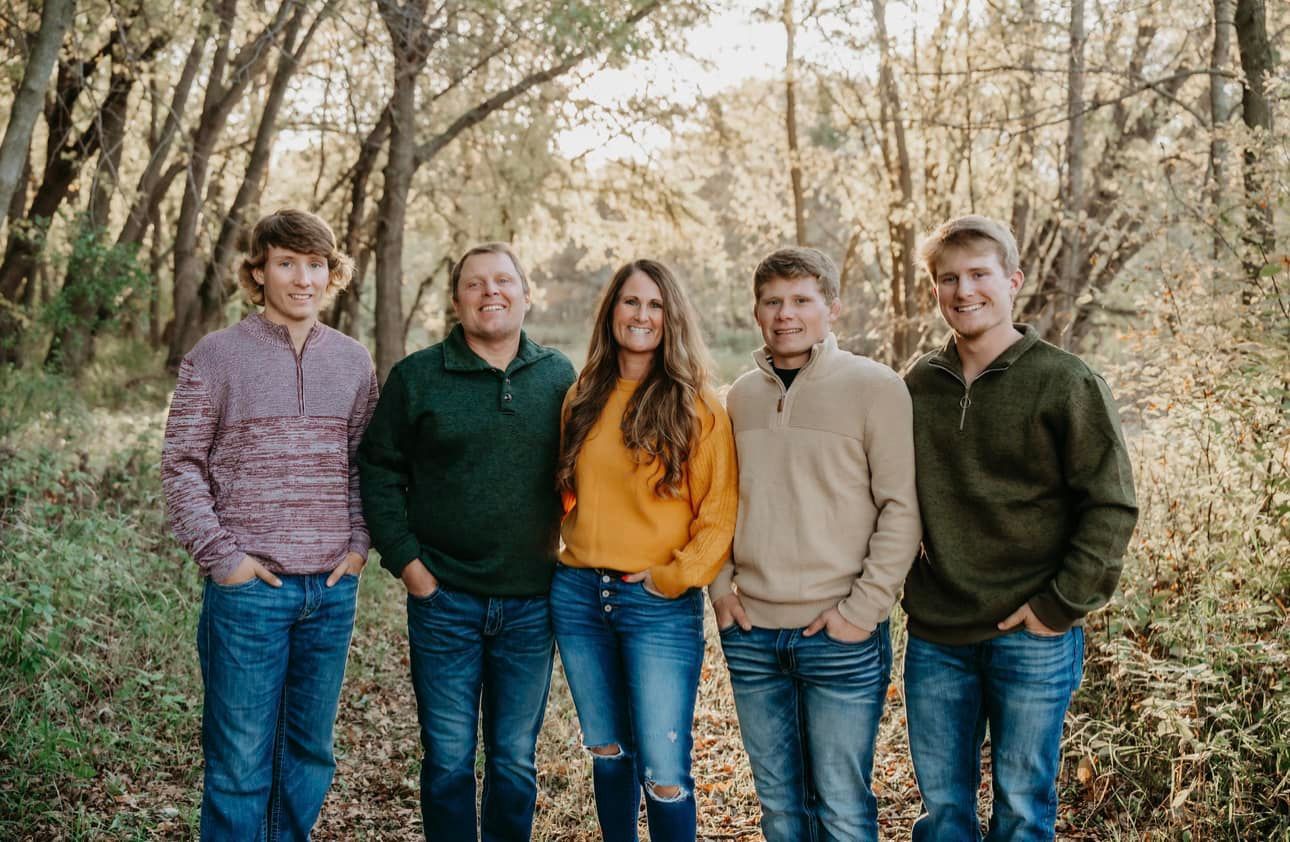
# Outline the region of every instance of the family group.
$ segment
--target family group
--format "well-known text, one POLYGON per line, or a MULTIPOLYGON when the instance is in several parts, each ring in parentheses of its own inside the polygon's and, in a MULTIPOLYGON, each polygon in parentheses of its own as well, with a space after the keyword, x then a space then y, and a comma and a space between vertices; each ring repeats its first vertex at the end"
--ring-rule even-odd
POLYGON ((601 292, 583 371, 522 330, 532 295, 520 258, 502 242, 471 247, 453 266, 449 282, 457 322, 443 341, 405 357, 380 385, 366 348, 319 321, 325 302, 348 283, 353 267, 319 217, 288 209, 262 218, 248 233, 239 281, 258 311, 203 338, 183 360, 167 423, 161 464, 169 523, 205 577, 196 641, 203 682, 201 838, 212 840, 308 839, 334 777, 333 730, 368 548, 405 587, 410 668, 421 738, 420 801, 427 840, 529 840, 537 801, 536 748, 558 650, 588 753, 600 832, 606 841, 636 840, 642 802, 653 842, 696 840, 693 722, 704 651, 705 590, 715 616, 767 841, 877 840, 879 808, 871 786, 874 751, 893 666, 889 614, 900 599, 908 627, 903 674, 909 748, 924 809, 912 832, 918 842, 980 841, 977 801, 987 731, 993 794, 987 841, 1053 840, 1064 715, 1083 674, 1083 618, 1111 599, 1137 515, 1129 458, 1108 384, 1082 361, 1011 318, 1023 278, 1015 239, 1004 224, 975 214, 945 222, 924 239, 918 254, 950 336, 900 373, 841 347, 832 328, 841 311, 838 269, 819 249, 775 249, 753 271, 750 307, 764 344, 721 400, 695 306, 669 266, 645 258, 622 265, 601 292), (482 794, 475 786, 482 733, 482 794))

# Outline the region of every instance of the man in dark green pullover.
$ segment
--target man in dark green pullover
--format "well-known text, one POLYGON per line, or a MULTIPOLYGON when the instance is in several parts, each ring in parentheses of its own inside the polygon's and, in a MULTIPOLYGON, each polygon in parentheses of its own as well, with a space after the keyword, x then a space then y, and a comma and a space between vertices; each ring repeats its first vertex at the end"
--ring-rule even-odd
POLYGON ((561 508, 554 482, 562 401, 576 374, 560 352, 532 343, 521 330, 531 300, 527 280, 518 260, 505 244, 489 243, 470 249, 451 272, 454 308, 460 322, 444 341, 407 357, 391 370, 358 455, 364 513, 382 565, 406 585, 411 669, 424 752, 420 778, 423 828, 427 839, 461 842, 476 840, 476 734, 482 705, 486 759, 479 828, 484 840, 529 840, 536 798, 535 746, 549 691, 554 646, 546 598, 554 569, 561 508))
POLYGON ((1083 668, 1082 618, 1110 600, 1137 514, 1129 459, 1107 383, 1078 358, 1041 340, 1031 327, 1011 323, 1012 304, 1023 280, 1015 239, 1003 224, 976 215, 945 222, 922 244, 920 256, 933 281, 940 311, 954 335, 943 348, 919 359, 905 376, 913 402, 918 497, 924 523, 923 548, 906 582, 903 604, 910 621, 905 676, 909 743, 925 811, 915 825, 912 839, 927 842, 981 839, 976 809, 982 742, 988 726, 991 737, 993 805, 987 841, 1054 839, 1062 723, 1083 668))

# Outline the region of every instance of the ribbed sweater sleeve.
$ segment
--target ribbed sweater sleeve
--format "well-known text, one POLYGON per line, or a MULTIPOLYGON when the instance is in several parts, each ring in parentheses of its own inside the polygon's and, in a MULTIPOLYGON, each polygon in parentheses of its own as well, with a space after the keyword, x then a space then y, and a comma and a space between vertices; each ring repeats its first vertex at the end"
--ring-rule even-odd
POLYGON ((368 388, 364 391, 360 390, 350 417, 348 427, 349 487, 349 513, 351 532, 349 550, 366 559, 371 543, 370 534, 363 515, 360 474, 357 458, 359 445, 370 421, 379 397, 379 387, 374 367, 370 372, 368 388))
POLYGON ((735 446, 729 417, 713 396, 704 395, 710 411, 705 420, 705 429, 691 455, 688 465, 691 500, 694 516, 689 529, 690 538, 685 546, 674 551, 672 561, 652 568, 651 574, 656 588, 665 596, 675 598, 691 587, 702 587, 709 584, 729 557, 738 505, 738 479, 735 446))
POLYGON ((233 535, 222 526, 216 512, 209 465, 210 454, 219 425, 220 414, 197 369, 186 357, 181 365, 164 436, 162 460, 162 479, 168 521, 177 539, 188 550, 204 573, 216 581, 226 579, 240 562, 244 554, 233 535))
POLYGON ((1108 603, 1120 578, 1123 557, 1137 521, 1137 507, 1129 457, 1119 425, 1115 402, 1103 378, 1087 371, 1065 390, 1067 427, 1061 452, 1066 488, 1074 503, 1074 528, 1057 573, 1043 591, 1028 600, 1031 609, 1048 628, 1064 632, 1085 615, 1108 603))
POLYGON ((849 595, 839 603, 838 610, 848 622, 870 631, 887 618, 917 553, 922 531, 915 478, 912 403, 905 383, 894 372, 873 382, 873 394, 865 420, 863 444, 870 471, 870 489, 877 515, 860 576, 856 579, 849 595))
POLYGON ((408 524, 407 507, 412 430, 408 413, 408 399, 400 368, 392 369, 358 448, 357 459, 361 480, 361 495, 363 512, 373 545, 381 555, 381 564, 395 576, 400 576, 404 567, 420 555, 420 543, 408 524))

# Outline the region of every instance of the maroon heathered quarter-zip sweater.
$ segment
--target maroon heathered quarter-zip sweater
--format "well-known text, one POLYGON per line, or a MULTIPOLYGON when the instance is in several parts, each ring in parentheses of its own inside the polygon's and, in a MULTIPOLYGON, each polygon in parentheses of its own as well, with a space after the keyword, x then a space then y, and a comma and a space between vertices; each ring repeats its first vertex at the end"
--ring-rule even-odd
POLYGON ((365 557, 371 542, 362 515, 355 453, 377 400, 377 381, 369 352, 355 340, 320 323, 312 328, 299 354, 294 350, 288 330, 257 313, 201 339, 182 361, 165 431, 161 470, 169 523, 177 538, 195 559, 203 574, 219 581, 229 576, 246 553, 258 558, 275 574, 298 575, 331 571, 351 550, 365 557))

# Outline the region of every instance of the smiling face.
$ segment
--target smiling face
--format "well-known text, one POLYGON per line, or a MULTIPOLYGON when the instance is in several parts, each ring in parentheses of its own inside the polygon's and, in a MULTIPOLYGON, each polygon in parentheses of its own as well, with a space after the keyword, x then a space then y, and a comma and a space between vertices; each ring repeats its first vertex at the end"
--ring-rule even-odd
POLYGON ((812 347, 826 338, 831 330, 831 325, 840 312, 840 299, 827 300, 817 280, 812 277, 785 278, 775 277, 761 286, 753 314, 761 330, 775 366, 784 369, 800 368, 808 361, 812 347))
POLYGON ((492 252, 471 254, 463 263, 453 298, 454 311, 468 339, 489 343, 517 340, 531 302, 530 295, 515 265, 508 255, 492 252))
POLYGON ((312 326, 317 320, 329 281, 329 267, 325 255, 305 254, 277 246, 270 246, 267 250, 264 265, 252 272, 253 280, 262 287, 264 295, 264 316, 272 322, 290 327, 312 326))
POLYGON ((631 274, 619 289, 611 317, 611 332, 618 351, 620 372, 635 369, 643 365, 647 369, 663 338, 665 306, 662 292, 657 283, 642 271, 637 270, 631 274))
POLYGON ((970 343, 989 343, 995 338, 1012 332, 1012 305, 1024 278, 1020 269, 1008 275, 1001 261, 997 248, 987 240, 958 246, 947 246, 935 259, 935 289, 940 312, 958 340, 970 343))

